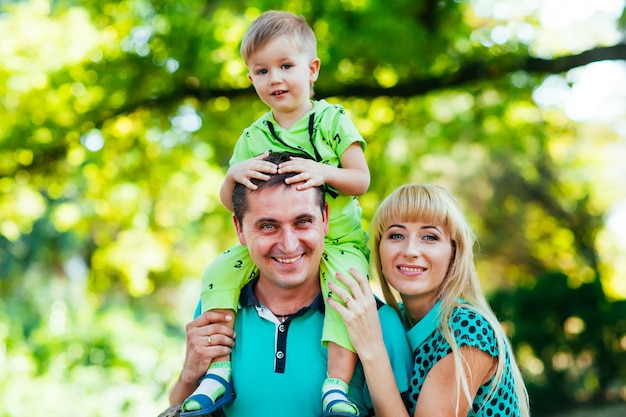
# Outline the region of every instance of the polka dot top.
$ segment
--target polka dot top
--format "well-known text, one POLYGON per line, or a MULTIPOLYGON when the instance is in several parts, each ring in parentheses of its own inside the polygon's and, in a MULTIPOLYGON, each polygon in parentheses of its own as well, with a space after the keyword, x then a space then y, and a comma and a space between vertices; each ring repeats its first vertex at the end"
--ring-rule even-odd
MULTIPOLYGON (((414 358, 414 367, 410 381, 409 412, 413 415, 426 376, 438 361, 453 351, 438 328, 437 324, 440 301, 428 314, 407 332, 414 358)), ((484 384, 479 389, 467 417, 516 417, 520 416, 518 401, 510 364, 510 353, 507 348, 506 355, 506 364, 503 376, 495 393, 488 397, 493 379, 484 384)), ((495 357, 498 355, 494 330, 482 316, 469 307, 456 307, 449 321, 456 341, 459 346, 468 346, 477 348, 495 357)), ((406 316, 403 311, 403 321, 407 323, 406 316)))

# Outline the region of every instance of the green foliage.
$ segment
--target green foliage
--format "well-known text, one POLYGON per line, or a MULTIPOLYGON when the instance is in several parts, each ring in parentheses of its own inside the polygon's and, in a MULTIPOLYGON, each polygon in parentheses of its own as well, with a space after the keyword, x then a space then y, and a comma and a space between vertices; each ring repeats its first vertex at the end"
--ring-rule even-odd
POLYGON ((492 304, 501 319, 510 326, 512 335, 511 339, 521 364, 527 370, 526 379, 533 404, 541 407, 540 411, 550 411, 554 412, 574 407, 581 402, 599 403, 620 399, 619 391, 626 381, 626 354, 624 350, 624 341, 626 337, 626 302, 622 301, 610 303, 605 298, 602 288, 597 281, 580 285, 571 284, 565 274, 548 272, 537 278, 532 286, 510 291, 499 292, 491 297, 492 304))
POLYGON ((79 416, 87 414, 100 416, 111 415, 156 415, 162 407, 155 399, 164 396, 181 366, 181 340, 185 339, 182 326, 167 326, 167 316, 145 308, 112 302, 108 307, 96 309, 90 299, 83 299, 85 292, 80 283, 66 284, 56 279, 49 285, 38 288, 32 284, 36 277, 25 277, 25 297, 10 299, 3 298, 0 302, 0 343, 3 348, 2 363, 3 375, 0 379, 0 400, 4 405, 0 415, 5 416, 37 415, 44 411, 50 415, 79 416))
POLYGON ((532 45, 515 37, 500 45, 490 40, 490 31, 503 22, 477 16, 471 2, 352 0, 312 2, 260 0, 250 3, 191 0, 59 1, 0 2, 0 351, 2 416, 32 415, 43 410, 52 415, 154 415, 166 407, 167 390, 182 363, 184 324, 193 314, 203 269, 215 255, 236 242, 229 213, 220 205, 218 193, 232 149, 242 129, 266 110, 249 85, 238 48, 248 24, 265 9, 286 9, 304 15, 316 31, 322 68, 316 87, 317 96, 343 104, 365 138, 373 185, 361 199, 367 224, 379 201, 395 187, 405 182, 437 182, 458 195, 480 236, 478 267, 498 311, 508 324, 531 388, 533 409, 539 414, 562 405, 623 399, 625 326, 623 301, 609 301, 606 295, 616 272, 597 250, 604 212, 626 192, 595 173, 606 162, 597 151, 617 142, 617 135, 605 126, 585 126, 566 119, 560 111, 538 108, 531 95, 545 78, 523 68, 532 45))

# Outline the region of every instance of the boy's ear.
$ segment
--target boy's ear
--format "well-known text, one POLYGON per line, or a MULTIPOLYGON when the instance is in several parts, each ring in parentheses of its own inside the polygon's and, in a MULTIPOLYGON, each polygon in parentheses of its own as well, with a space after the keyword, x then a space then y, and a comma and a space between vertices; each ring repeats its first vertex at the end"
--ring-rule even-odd
POLYGON ((249 81, 253 84, 252 78, 250 73, 247 73, 247 77, 249 81))
POLYGON ((316 57, 310 61, 309 66, 310 76, 309 81, 312 82, 316 81, 319 75, 320 65, 321 67, 321 63, 320 58, 316 57))

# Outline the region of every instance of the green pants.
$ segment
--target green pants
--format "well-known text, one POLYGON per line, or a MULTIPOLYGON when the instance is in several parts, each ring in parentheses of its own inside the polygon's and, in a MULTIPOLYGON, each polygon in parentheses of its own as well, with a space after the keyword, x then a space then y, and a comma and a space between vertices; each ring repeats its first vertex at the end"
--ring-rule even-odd
MULTIPOLYGON (((231 309, 236 311, 241 289, 258 274, 258 270, 252 261, 246 246, 238 244, 232 247, 221 254, 208 266, 203 275, 202 290, 202 312, 214 309, 231 309)), ((357 230, 339 239, 326 240, 325 247, 320 266, 320 282, 325 304, 330 292, 326 281, 331 281, 345 288, 336 278, 336 273, 341 272, 348 277, 352 277, 348 269, 354 268, 364 275, 369 277, 369 251, 367 247, 367 233, 362 230, 357 230)), ((332 308, 327 306, 325 310, 324 328, 322 336, 322 343, 333 342, 354 352, 347 330, 340 315, 332 308)))

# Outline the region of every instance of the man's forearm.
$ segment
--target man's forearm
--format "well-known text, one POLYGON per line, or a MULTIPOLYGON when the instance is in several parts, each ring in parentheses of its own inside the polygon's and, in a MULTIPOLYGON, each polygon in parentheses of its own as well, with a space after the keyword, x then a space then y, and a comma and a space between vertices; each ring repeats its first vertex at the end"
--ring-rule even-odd
POLYGON ((182 375, 181 375, 170 392, 169 399, 171 405, 175 405, 183 403, 193 392, 197 386, 197 382, 193 383, 187 382, 186 384, 182 379, 182 375))

